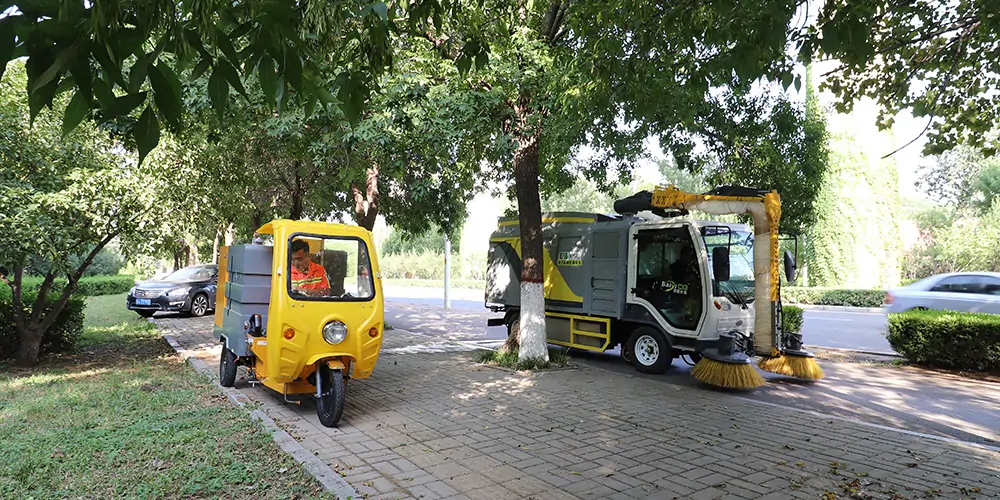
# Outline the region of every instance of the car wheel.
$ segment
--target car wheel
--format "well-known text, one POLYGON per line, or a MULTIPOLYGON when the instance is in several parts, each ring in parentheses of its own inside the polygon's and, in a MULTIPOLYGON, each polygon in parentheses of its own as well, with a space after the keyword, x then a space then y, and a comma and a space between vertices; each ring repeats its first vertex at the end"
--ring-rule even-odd
POLYGON ((145 310, 136 310, 135 312, 140 316, 144 318, 148 318, 153 316, 155 313, 155 311, 145 310))
POLYGON ((664 372, 671 366, 673 359, 673 350, 662 333, 657 329, 650 327, 640 327, 634 331, 629 341, 630 351, 632 355, 632 364, 638 372, 658 374, 664 372))
POLYGON ((196 317, 204 316, 207 312, 209 308, 209 301, 207 296, 203 293, 198 293, 192 300, 190 311, 191 316, 196 317))

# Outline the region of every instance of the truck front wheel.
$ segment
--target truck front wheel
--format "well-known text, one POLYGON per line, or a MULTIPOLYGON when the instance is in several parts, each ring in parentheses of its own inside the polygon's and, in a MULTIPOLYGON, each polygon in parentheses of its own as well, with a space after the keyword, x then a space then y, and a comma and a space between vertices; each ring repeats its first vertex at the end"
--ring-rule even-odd
POLYGON ((631 355, 633 365, 638 372, 658 374, 665 372, 671 365, 674 357, 672 348, 662 333, 654 328, 646 326, 635 329, 628 343, 628 351, 631 355))

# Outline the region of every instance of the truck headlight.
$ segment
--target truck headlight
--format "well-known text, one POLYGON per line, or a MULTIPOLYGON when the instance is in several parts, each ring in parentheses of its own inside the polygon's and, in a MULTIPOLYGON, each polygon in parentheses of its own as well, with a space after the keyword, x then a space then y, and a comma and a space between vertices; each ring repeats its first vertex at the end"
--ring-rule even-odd
POLYGON ((333 321, 326 324, 323 329, 323 336, 326 341, 331 344, 337 344, 343 341, 347 333, 347 328, 345 324, 339 321, 333 321))

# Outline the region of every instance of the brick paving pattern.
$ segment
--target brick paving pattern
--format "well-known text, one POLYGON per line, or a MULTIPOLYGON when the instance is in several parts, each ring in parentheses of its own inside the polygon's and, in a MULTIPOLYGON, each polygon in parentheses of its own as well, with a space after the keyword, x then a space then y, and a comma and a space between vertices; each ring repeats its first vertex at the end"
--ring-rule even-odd
MULTIPOLYGON (((347 407, 339 428, 331 430, 319 424, 311 400, 297 406, 284 403, 280 394, 239 381, 236 386, 309 450, 343 475, 366 498, 477 499, 655 499, 1000 498, 1000 453, 958 443, 946 442, 755 403, 720 391, 669 386, 652 381, 581 367, 525 374, 487 367, 472 362, 471 343, 393 330, 387 331, 383 351, 372 378, 348 381, 347 407)), ((156 323, 192 353, 215 364, 220 349, 211 336, 211 319, 157 319, 156 323)))

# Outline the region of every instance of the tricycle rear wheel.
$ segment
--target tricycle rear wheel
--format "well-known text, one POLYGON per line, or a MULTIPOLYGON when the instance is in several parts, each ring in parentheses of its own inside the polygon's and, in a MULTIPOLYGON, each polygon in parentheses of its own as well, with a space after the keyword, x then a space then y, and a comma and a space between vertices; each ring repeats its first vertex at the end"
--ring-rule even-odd
POLYGON ((326 364, 322 364, 318 367, 316 381, 318 385, 319 393, 316 401, 318 418, 322 425, 329 427, 336 427, 342 416, 345 405, 346 393, 343 374, 341 370, 332 370, 326 364))
POLYGON ((236 355, 223 344, 220 362, 220 370, 219 374, 220 378, 220 385, 223 387, 233 387, 235 382, 237 367, 237 360, 236 355))

